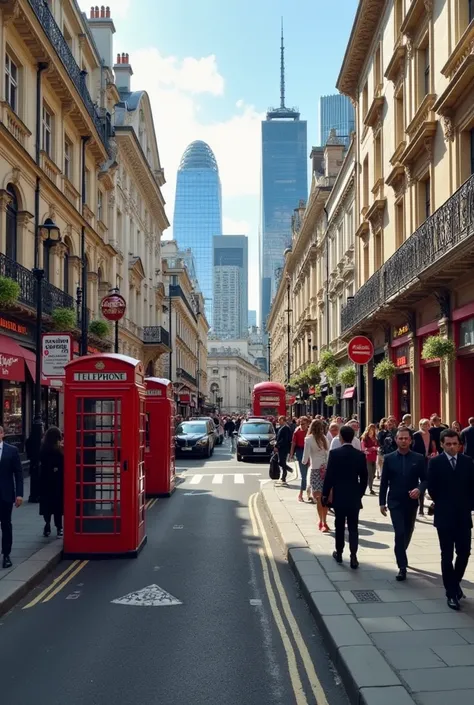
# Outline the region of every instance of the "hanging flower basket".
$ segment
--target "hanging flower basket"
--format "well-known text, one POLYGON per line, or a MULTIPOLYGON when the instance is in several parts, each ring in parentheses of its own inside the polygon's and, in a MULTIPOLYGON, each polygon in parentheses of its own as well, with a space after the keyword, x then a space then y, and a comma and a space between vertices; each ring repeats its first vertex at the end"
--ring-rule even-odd
POLYGON ((56 330, 61 331, 69 331, 73 330, 76 326, 77 321, 76 314, 76 310, 69 308, 57 308, 52 311, 52 315, 53 325, 56 330))
POLYGON ((393 362, 386 358, 377 364, 374 369, 373 375, 375 379, 382 380, 390 380, 395 376, 397 368, 393 362))
POLYGON ((314 398, 320 398, 322 395, 322 393, 320 385, 316 385, 314 388, 314 395, 313 393, 314 398))
POLYGON ((107 337, 110 333, 110 327, 108 323, 104 320, 100 319, 96 319, 91 321, 89 325, 89 332, 97 337, 102 339, 107 337))
POLYGON ((334 353, 328 350, 321 352, 319 360, 319 365, 322 370, 327 370, 328 367, 336 366, 336 359, 334 353))
POLYGON ((456 352, 456 347, 453 340, 439 335, 434 336, 429 336, 424 342, 421 355, 423 360, 442 359, 454 359, 456 352))
POLYGON ((308 380, 311 385, 319 384, 321 377, 319 368, 316 364, 312 363, 305 369, 306 376, 308 380))
POLYGON ((326 368, 325 373, 326 371, 326 376, 329 383, 332 387, 336 386, 339 380, 339 371, 338 367, 334 364, 326 368))
POLYGON ((0 306, 9 306, 15 303, 18 299, 21 291, 20 286, 16 281, 8 277, 0 276, 0 306))
POLYGON ((356 379, 356 371, 354 366, 348 365, 340 370, 339 374, 339 378, 341 382, 346 387, 350 387, 355 385, 356 379))
POLYGON ((336 396, 332 394, 328 394, 325 399, 325 404, 330 407, 334 407, 337 403, 337 398, 336 396))

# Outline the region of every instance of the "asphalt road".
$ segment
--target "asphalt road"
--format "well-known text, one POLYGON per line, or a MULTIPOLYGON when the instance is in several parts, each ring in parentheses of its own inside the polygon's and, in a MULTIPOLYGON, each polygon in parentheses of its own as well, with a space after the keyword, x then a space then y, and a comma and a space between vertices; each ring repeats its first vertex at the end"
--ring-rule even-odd
POLYGON ((321 638, 266 519, 257 495, 262 481, 267 479, 267 463, 237 463, 226 446, 217 448, 212 459, 179 461, 180 485, 172 497, 154 502, 147 514, 148 542, 138 559, 79 562, 63 561, 41 586, 30 593, 0 624, 0 702, 6 705, 310 705, 347 705, 346 695, 322 645, 321 638), (147 598, 156 606, 143 606, 147 598), (126 596, 123 603, 112 602, 126 596))

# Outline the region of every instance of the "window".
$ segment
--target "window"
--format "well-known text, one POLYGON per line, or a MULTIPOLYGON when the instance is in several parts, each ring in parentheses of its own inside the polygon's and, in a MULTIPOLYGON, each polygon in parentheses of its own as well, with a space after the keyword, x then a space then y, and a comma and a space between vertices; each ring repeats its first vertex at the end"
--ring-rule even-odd
POLYGON ((363 207, 368 207, 369 203, 369 158, 367 154, 363 163, 363 207))
POLYGON ((364 244, 363 256, 364 266, 364 282, 366 282, 369 278, 370 274, 369 251, 368 243, 364 244))
POLYGON ((101 190, 99 188, 97 195, 97 216, 98 220, 103 221, 103 194, 101 190))
POLYGON ((378 270, 383 264, 383 244, 382 233, 378 232, 374 237, 374 271, 378 270))
POLYGON ((15 261, 17 260, 17 228, 18 224, 17 220, 18 212, 18 201, 15 190, 12 184, 8 184, 6 191, 10 197, 10 200, 7 206, 6 217, 6 248, 5 252, 6 256, 15 261))
POLYGON ((363 87, 362 104, 362 119, 364 119, 367 114, 368 110, 368 84, 366 81, 364 88, 363 87))
POLYGON ((52 155, 52 126, 53 120, 52 115, 47 108, 43 104, 42 121, 42 149, 51 159, 52 155))
POLYGON ((394 7, 394 20, 395 38, 395 42, 398 39, 403 17, 403 0, 395 0, 394 7))
POLYGON ((18 102, 18 70, 17 66, 7 52, 5 55, 5 99, 15 113, 17 112, 18 102))
POLYGON ((428 95, 430 92, 430 52, 429 45, 428 43, 424 50, 424 95, 428 95))
POLYGON ((405 128, 404 105, 404 93, 402 87, 395 96, 395 147, 396 149, 405 138, 405 128))
POLYGON ((403 243, 405 239, 404 207, 403 199, 402 199, 396 203, 395 210, 395 217, 396 239, 396 248, 400 247, 403 243))
POLYGON ((64 174, 67 179, 70 180, 72 179, 72 151, 73 149, 72 144, 69 139, 65 136, 64 145, 64 174))
POLYGON ((84 171, 84 201, 85 203, 89 203, 90 183, 90 173, 89 169, 85 168, 84 171))
POLYGON ((374 140, 374 181, 376 184, 378 180, 382 178, 382 162, 383 158, 382 151, 382 135, 380 129, 374 140))
POLYGON ((380 44, 377 48, 374 61, 374 92, 376 92, 379 86, 379 85, 383 83, 382 73, 381 50, 380 44))
POLYGON ((418 87, 417 91, 418 99, 418 104, 421 103, 425 96, 430 93, 430 49, 428 35, 424 39, 420 44, 417 51, 416 58, 417 71, 416 69, 418 87))
POLYGON ((63 35, 71 53, 73 53, 73 44, 72 35, 68 28, 66 24, 63 24, 63 35))
POLYGON ((431 214, 431 182, 429 176, 424 182, 424 216, 426 220, 431 214))

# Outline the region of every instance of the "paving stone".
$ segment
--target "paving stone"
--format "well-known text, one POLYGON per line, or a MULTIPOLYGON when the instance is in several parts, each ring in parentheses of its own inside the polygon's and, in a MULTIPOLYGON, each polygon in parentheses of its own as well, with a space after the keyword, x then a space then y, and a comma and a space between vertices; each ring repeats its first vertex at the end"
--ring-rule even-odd
POLYGON ((373 645, 361 646, 350 646, 342 647, 339 651, 339 657, 359 689, 371 687, 384 687, 401 685, 400 680, 377 649, 373 645))
POLYGON ((356 619, 351 615, 344 615, 340 616, 323 616, 322 619, 332 639, 337 647, 357 645, 369 645, 372 643, 368 635, 362 628, 356 619))
POLYGON ((442 598, 435 600, 415 600, 414 603, 419 609, 422 612, 427 614, 448 613, 452 614, 452 610, 448 606, 445 598, 443 599, 442 598))
MULTIPOLYGON (((452 705, 447 699, 446 691, 439 691, 437 692, 422 692, 416 694, 416 698, 419 705, 452 705)), ((457 690, 453 691, 455 705, 472 705, 474 702, 474 689, 464 689, 462 690, 457 690)))
POLYGON ((466 641, 470 644, 474 644, 474 628, 463 628, 461 629, 456 629, 457 633, 466 641))
MULTIPOLYGON (((467 666, 466 666, 439 669, 422 669, 401 671, 401 675, 413 692, 440 691, 453 691, 467 689, 474 689, 474 667, 467 666)), ((450 696, 451 703, 458 702, 453 692, 450 696)))
POLYGON ((298 549, 293 549, 289 552, 293 561, 302 561, 307 560, 312 561, 315 557, 314 553, 311 549, 307 548, 302 548, 298 549))
POLYGON ((366 688, 362 688, 360 692, 361 702, 365 705, 415 705, 415 701, 410 696, 405 688, 401 686, 377 687, 366 688))
POLYGON ((433 651, 449 666, 474 666, 474 645, 450 646, 440 646, 432 646, 433 651))
POLYGON ((411 629, 402 618, 398 616, 392 616, 390 617, 365 617, 358 620, 361 625, 368 633, 385 632, 395 632, 408 631, 411 629))
POLYGON ((337 592, 311 592, 311 597, 320 615, 351 615, 351 612, 346 603, 337 592))
POLYGON ((474 619, 468 615, 460 612, 453 612, 452 610, 448 613, 439 613, 411 615, 407 615, 404 619, 411 628, 415 630, 420 630, 453 629, 465 627, 474 627, 474 619))
POLYGON ((336 591, 336 589, 329 579, 323 575, 308 575, 306 576, 301 576, 302 582, 308 593, 324 591, 336 591))
POLYGON ((28 559, 15 568, 10 574, 8 578, 12 580, 27 581, 29 580, 46 568, 48 561, 39 561, 32 559, 28 559))
POLYGON ((25 584, 25 581, 19 580, 11 580, 7 578, 0 580, 0 604, 8 599, 18 591, 18 590, 23 588, 25 584))
POLYGON ((316 559, 314 557, 313 561, 296 561, 294 564, 294 568, 300 576, 307 576, 311 575, 326 576, 324 571, 316 559))
MULTIPOLYGON (((411 602, 360 603, 355 602, 350 606, 357 618, 371 617, 373 618, 382 617, 395 617, 419 613, 418 607, 411 602)), ((341 596, 344 596, 341 591, 341 596)))
MULTIPOLYGON (((426 668, 445 667, 446 665, 442 659, 434 653, 434 646, 433 650, 427 647, 421 647, 419 648, 414 648, 390 650, 385 650, 384 655, 392 665, 396 669, 400 671, 419 668, 426 668)), ((456 647, 445 647, 448 648, 465 648, 465 646, 456 647)))
POLYGON ((373 634, 372 638, 375 644, 383 650, 425 647, 430 647, 443 644, 450 645, 467 644, 466 640, 456 631, 452 629, 440 629, 438 630, 414 631, 391 633, 385 633, 373 634))

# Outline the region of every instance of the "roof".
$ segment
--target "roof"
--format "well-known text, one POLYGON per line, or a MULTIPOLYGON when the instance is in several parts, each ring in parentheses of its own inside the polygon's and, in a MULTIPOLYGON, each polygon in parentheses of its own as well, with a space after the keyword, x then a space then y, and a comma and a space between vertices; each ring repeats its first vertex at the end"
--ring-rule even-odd
POLYGON ((193 169, 209 169, 218 172, 217 162, 214 154, 209 145, 202 141, 198 140, 189 144, 182 156, 178 171, 193 169))

